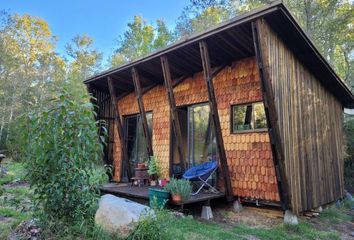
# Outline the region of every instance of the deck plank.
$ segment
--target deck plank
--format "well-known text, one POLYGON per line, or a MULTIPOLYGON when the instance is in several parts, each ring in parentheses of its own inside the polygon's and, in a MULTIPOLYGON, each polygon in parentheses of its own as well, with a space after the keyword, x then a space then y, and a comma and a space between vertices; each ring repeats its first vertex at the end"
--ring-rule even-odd
MULTIPOLYGON (((149 198, 149 194, 148 189, 151 187, 145 186, 138 187, 136 186, 132 186, 129 184, 121 184, 109 183, 111 184, 106 184, 101 186, 100 188, 101 192, 105 193, 109 193, 115 195, 123 197, 128 197, 148 200, 149 198)), ((193 196, 191 196, 189 200, 181 203, 176 204, 178 203, 169 202, 170 205, 177 205, 177 206, 207 201, 209 200, 223 198, 225 197, 225 193, 221 192, 217 193, 211 193, 203 192, 193 196)))

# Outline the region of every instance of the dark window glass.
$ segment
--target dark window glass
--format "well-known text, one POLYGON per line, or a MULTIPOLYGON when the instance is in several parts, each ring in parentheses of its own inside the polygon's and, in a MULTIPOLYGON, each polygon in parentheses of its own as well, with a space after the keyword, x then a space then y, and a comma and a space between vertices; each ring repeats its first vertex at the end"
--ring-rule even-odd
POLYGON ((217 153, 215 132, 214 127, 211 120, 210 113, 209 105, 205 104, 197 104, 189 107, 189 125, 188 129, 189 143, 189 161, 191 165, 196 165, 209 160, 217 158, 217 153))
MULTIPOLYGON (((140 115, 135 115, 129 116, 125 118, 125 125, 126 131, 125 133, 127 141, 127 146, 129 162, 129 165, 131 173, 134 173, 134 169, 137 163, 142 162, 146 162, 148 158, 147 145, 146 140, 144 135, 142 121, 140 115)), ((152 113, 148 112, 146 115, 148 127, 148 131, 151 138, 152 135, 152 113)), ((123 179, 126 178, 124 170, 123 172, 123 179)))
POLYGON ((263 103, 259 102, 260 103, 253 103, 242 105, 237 105, 232 107, 232 132, 237 132, 241 131, 259 129, 263 129, 267 128, 265 113, 263 103))

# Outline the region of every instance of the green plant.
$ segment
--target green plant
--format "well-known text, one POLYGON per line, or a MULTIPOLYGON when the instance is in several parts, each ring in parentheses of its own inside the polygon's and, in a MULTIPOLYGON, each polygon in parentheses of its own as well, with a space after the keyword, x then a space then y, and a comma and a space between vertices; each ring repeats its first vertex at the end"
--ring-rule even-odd
POLYGON ((160 175, 160 170, 157 165, 157 158, 155 156, 151 156, 149 162, 148 167, 149 165, 148 174, 154 179, 155 179, 159 177, 160 175))
POLYGON ((168 220, 168 213, 164 211, 166 210, 156 208, 154 212, 155 213, 148 212, 144 214, 142 214, 138 222, 134 223, 133 230, 129 236, 128 235, 127 240, 148 240, 152 239, 157 240, 161 240, 170 239, 167 234, 166 228, 164 225, 168 220))
POLYGON ((182 201, 187 201, 190 197, 190 195, 192 191, 192 187, 189 181, 184 179, 179 179, 171 178, 169 183, 165 186, 165 190, 170 192, 173 195, 181 195, 182 199, 182 201))
POLYGON ((46 106, 35 109, 31 112, 28 118, 28 131, 27 136, 28 140, 27 155, 27 163, 28 177, 31 187, 34 191, 33 198, 36 212, 42 221, 62 222, 70 224, 82 221, 88 218, 93 218, 93 214, 96 209, 98 195, 96 191, 92 191, 92 186, 97 178, 95 171, 97 165, 101 157, 103 147, 97 135, 97 124, 94 120, 93 107, 84 97, 80 100, 64 89, 58 89, 58 97, 49 101, 46 106))

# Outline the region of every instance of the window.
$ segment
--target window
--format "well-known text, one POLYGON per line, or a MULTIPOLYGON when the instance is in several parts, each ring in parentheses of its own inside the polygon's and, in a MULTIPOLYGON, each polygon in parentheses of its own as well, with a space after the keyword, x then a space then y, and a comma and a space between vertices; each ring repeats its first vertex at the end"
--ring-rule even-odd
MULTIPOLYGON (((125 132, 126 140, 128 155, 129 162, 130 172, 133 173, 137 163, 146 161, 148 159, 147 146, 146 140, 144 135, 142 121, 139 113, 135 115, 127 116, 125 118, 125 132)), ((152 117, 153 117, 151 112, 147 112, 146 115, 149 135, 152 136, 152 117)), ((122 179, 127 179, 126 172, 122 170, 122 179)), ((122 163, 125 164, 125 162, 122 163)))
POLYGON ((264 108, 264 106, 262 102, 258 102, 256 103, 252 103, 241 105, 236 105, 232 106, 232 131, 233 133, 250 130, 265 130, 267 127, 266 118, 264 108))
POLYGON ((210 109, 208 104, 198 104, 188 107, 188 116, 189 120, 188 129, 188 136, 189 164, 192 166, 200 164, 211 159, 217 159, 217 152, 215 132, 214 127, 211 120, 210 113, 210 109))

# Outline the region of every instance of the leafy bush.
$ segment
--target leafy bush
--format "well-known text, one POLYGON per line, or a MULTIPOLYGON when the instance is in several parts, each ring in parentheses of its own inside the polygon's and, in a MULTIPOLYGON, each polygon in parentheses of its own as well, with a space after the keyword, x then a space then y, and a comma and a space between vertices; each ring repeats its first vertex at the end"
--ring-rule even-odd
POLYGON ((149 165, 148 174, 154 179, 156 179, 160 177, 160 169, 158 167, 157 162, 157 158, 155 156, 151 156, 149 161, 149 165))
POLYGON ((165 190, 170 192, 171 194, 176 195, 181 195, 182 199, 182 201, 187 201, 190 197, 190 195, 192 191, 192 187, 189 181, 184 179, 179 179, 171 178, 169 183, 165 186, 165 190))
POLYGON ((101 158, 103 148, 97 137, 97 125, 93 118, 92 106, 84 97, 81 101, 74 98, 67 90, 59 90, 58 96, 48 102, 47 106, 38 108, 31 112, 28 118, 28 128, 27 161, 28 177, 31 186, 34 190, 34 197, 35 209, 41 220, 66 223, 69 224, 80 222, 88 218, 92 218, 97 204, 97 192, 92 187, 96 179, 100 179, 95 175, 104 175, 104 171, 99 172, 95 167, 101 158))
POLYGON ((344 130, 346 138, 346 156, 344 164, 344 175, 345 187, 349 192, 354 193, 354 118, 351 116, 346 116, 344 124, 344 130))
POLYGON ((131 233, 127 238, 127 240, 161 240, 170 239, 167 234, 166 226, 164 226, 168 221, 168 215, 169 213, 164 210, 160 209, 155 209, 155 214, 150 213, 142 214, 138 222, 134 223, 134 227, 132 232, 131 233))
POLYGON ((6 147, 8 151, 9 155, 15 161, 19 161, 26 158, 26 152, 29 142, 28 143, 29 140, 27 135, 28 123, 28 117, 27 119, 25 115, 20 115, 10 124, 10 128, 8 136, 8 139, 6 143, 6 147))

